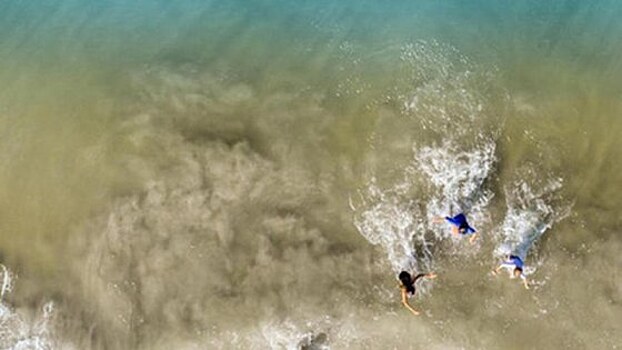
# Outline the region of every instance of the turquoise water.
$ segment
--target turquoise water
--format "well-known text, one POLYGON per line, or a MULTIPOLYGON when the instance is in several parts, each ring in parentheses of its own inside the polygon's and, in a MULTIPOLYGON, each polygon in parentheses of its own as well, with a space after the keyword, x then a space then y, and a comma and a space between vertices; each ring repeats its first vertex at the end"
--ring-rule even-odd
POLYGON ((621 241, 616 233, 622 222, 617 210, 622 204, 622 82, 622 3, 615 1, 208 1, 7 1, 0 2, 0 256, 11 272, 12 289, 1 298, 0 347, 41 346, 84 349, 227 348, 275 349, 410 348, 511 348, 613 349, 620 346, 622 286, 619 279, 621 241), (437 271, 439 279, 422 284, 413 303, 423 313, 417 319, 401 308, 393 274, 404 268, 437 271), (533 288, 528 291, 503 276, 488 276, 504 253, 521 248, 533 288), (432 218, 465 211, 480 234, 474 246, 453 236, 432 218))

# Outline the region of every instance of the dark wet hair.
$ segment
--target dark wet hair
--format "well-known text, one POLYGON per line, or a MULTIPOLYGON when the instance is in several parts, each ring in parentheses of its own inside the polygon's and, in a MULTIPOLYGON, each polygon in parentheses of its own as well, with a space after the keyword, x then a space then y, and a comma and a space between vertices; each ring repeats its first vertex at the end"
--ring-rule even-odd
POLYGON ((399 277, 398 277, 402 284, 406 289, 409 293, 413 294, 415 293, 414 280, 413 282, 412 277, 409 272, 403 271, 399 274, 399 277))
POLYGON ((520 267, 515 267, 514 271, 513 271, 516 276, 516 273, 517 271, 521 273, 523 272, 523 269, 520 267))
POLYGON ((469 227, 468 223, 464 222, 458 226, 458 231, 461 233, 466 233, 469 227))

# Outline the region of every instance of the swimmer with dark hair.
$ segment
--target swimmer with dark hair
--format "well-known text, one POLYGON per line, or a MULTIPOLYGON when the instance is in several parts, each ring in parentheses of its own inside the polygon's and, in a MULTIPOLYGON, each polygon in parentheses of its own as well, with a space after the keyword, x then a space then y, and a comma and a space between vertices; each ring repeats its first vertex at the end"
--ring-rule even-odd
POLYGON ((419 312, 412 308, 408 302, 408 297, 414 296, 416 291, 415 286, 416 281, 423 277, 433 279, 437 277, 436 273, 420 274, 416 275, 413 279, 411 274, 406 271, 402 271, 399 275, 398 278, 400 282, 399 287, 401 291, 401 300, 403 305, 410 311, 415 315, 419 315, 419 312))
POLYGON ((448 222, 452 225, 452 233, 458 235, 456 234, 465 235, 471 235, 469 242, 473 244, 477 235, 477 231, 469 225, 464 214, 461 213, 453 217, 446 216, 445 218, 439 217, 434 220, 435 223, 439 223, 444 220, 448 222))
POLYGON ((492 272, 493 275, 497 275, 502 268, 504 268, 511 272, 510 273, 511 278, 520 278, 522 281, 525 288, 529 289, 528 281, 527 281, 526 277, 523 272, 523 268, 524 264, 521 258, 515 255, 508 255, 507 260, 502 263, 495 269, 492 272))

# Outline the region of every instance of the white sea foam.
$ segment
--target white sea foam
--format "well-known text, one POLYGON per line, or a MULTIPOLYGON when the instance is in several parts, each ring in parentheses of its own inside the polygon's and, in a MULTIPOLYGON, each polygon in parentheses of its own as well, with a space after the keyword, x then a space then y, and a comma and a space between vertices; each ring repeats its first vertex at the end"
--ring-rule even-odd
POLYGON ((313 330, 322 327, 311 322, 303 326, 299 326, 288 320, 280 323, 271 322, 261 327, 260 331, 262 340, 273 350, 298 350, 302 349, 309 350, 329 350, 330 348, 326 334, 321 332, 318 333, 313 330))
POLYGON ((2 301, 5 295, 5 294, 9 293, 13 290, 15 277, 13 273, 4 265, 0 263, 0 269, 2 273, 2 283, 0 291, 0 301, 2 301))
MULTIPOLYGON (((44 305, 37 316, 33 320, 7 304, 4 300, 0 299, 0 349, 25 350, 49 350, 56 349, 56 345, 52 332, 52 321, 55 314, 54 306, 53 302, 49 302, 44 305)), ((14 285, 15 275, 7 268, 3 265, 0 265, 2 272, 2 297, 11 292, 14 285)))
POLYGON ((424 233, 424 223, 419 219, 422 217, 417 205, 413 200, 406 199, 405 195, 410 187, 409 183, 402 182, 387 190, 382 190, 376 183, 376 179, 372 178, 366 190, 359 192, 362 202, 360 206, 361 210, 355 213, 354 223, 358 230, 370 243, 381 246, 386 253, 394 271, 409 270, 418 267, 419 263, 424 262, 429 263, 430 251, 426 248, 424 233), (422 242, 422 255, 417 259, 416 252, 414 248, 414 241, 422 242))
MULTIPOLYGON (((278 350, 330 350, 330 334, 347 338, 348 332, 342 332, 345 327, 333 325, 330 317, 326 316, 317 319, 299 320, 288 319, 282 320, 265 320, 260 324, 252 328, 235 331, 213 332, 207 342, 211 348, 218 349, 241 348, 257 350, 263 349, 278 350)), ((204 342, 199 341, 194 348, 203 348, 204 342)))
MULTIPOLYGON (((488 222, 488 215, 486 209, 494 194, 483 186, 494 168, 496 143, 491 140, 485 143, 481 147, 470 150, 462 150, 454 142, 445 140, 441 146, 435 147, 424 147, 415 155, 416 162, 411 171, 419 171, 424 174, 432 185, 431 194, 426 206, 427 222, 432 223, 434 218, 454 215, 463 212, 467 214, 473 226, 478 227, 488 222)), ((448 237, 450 230, 444 229, 438 234, 439 238, 448 237)))
MULTIPOLYGON (((497 258, 510 254, 516 255, 525 260, 530 250, 533 246, 547 230, 551 228, 553 224, 565 218, 570 212, 570 207, 565 205, 553 205, 555 201, 559 202, 559 191, 562 187, 563 180, 559 178, 550 178, 544 182, 540 189, 534 190, 535 185, 528 183, 524 180, 518 181, 510 188, 505 188, 507 209, 504 220, 499 230, 499 242, 493 253, 497 258)), ((524 268, 527 274, 535 272, 536 263, 524 268)))
POLYGON ((435 217, 466 212, 475 227, 488 224, 489 218, 487 207, 493 195, 484 185, 493 169, 495 160, 495 143, 491 141, 476 149, 467 151, 461 150, 449 140, 438 147, 424 147, 416 153, 412 164, 405 169, 403 179, 388 189, 381 189, 373 177, 365 190, 359 192, 358 201, 351 199, 351 207, 355 213, 354 224, 360 233, 371 243, 383 248, 394 271, 409 269, 429 269, 433 267, 432 246, 440 240, 450 238, 450 229, 434 223, 435 217), (414 178, 423 176, 425 181, 418 190, 418 201, 409 196, 415 183, 414 178))
POLYGON ((475 227, 489 223, 487 207, 493 195, 484 185, 494 169, 496 144, 492 136, 488 136, 482 123, 486 112, 487 99, 480 91, 478 83, 482 76, 474 73, 474 68, 468 59, 453 47, 435 42, 420 41, 403 47, 400 59, 410 67, 412 90, 400 98, 403 102, 403 113, 425 129, 443 137, 444 141, 420 147, 413 146, 414 160, 404 168, 403 179, 384 189, 379 188, 373 178, 359 195, 362 200, 352 207, 355 212, 354 224, 362 235, 372 244, 381 246, 385 251, 394 270, 416 267, 423 262, 425 267, 432 267, 432 247, 437 241, 451 237, 447 228, 434 223, 436 217, 465 212, 475 227), (416 192, 417 200, 409 196, 409 192, 416 192))

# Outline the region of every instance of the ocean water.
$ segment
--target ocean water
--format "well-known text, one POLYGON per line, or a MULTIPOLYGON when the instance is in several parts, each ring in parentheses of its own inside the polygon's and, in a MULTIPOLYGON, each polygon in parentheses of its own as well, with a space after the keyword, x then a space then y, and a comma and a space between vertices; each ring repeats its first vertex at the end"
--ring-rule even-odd
POLYGON ((622 6, 618 1, 289 1, 279 0, 179 1, 1 0, 0 11, 0 349, 616 349, 622 347, 622 241, 620 237, 622 194, 622 6), (439 278, 421 283, 412 304, 423 313, 416 318, 401 306, 395 276, 402 269, 437 272, 439 278), (494 278, 490 272, 508 252, 524 256, 530 291, 503 274, 494 278), (434 219, 464 211, 479 234, 474 244, 451 234, 449 226, 434 219))

